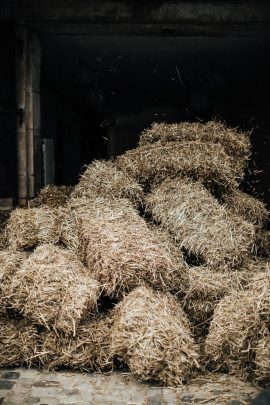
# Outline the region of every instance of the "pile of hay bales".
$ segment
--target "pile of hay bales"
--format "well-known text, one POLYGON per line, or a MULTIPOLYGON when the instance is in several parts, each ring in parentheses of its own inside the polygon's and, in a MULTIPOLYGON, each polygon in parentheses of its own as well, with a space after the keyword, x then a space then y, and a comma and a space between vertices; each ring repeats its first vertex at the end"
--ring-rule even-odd
POLYGON ((74 188, 46 186, 27 209, 17 209, 12 212, 4 232, 7 238, 0 255, 0 324, 3 331, 0 335, 0 365, 9 366, 25 364, 49 369, 66 368, 82 371, 109 371, 116 368, 128 368, 138 379, 173 386, 185 383, 198 374, 224 372, 266 384, 270 377, 270 364, 264 357, 269 347, 270 309, 269 234, 267 228, 268 212, 262 202, 240 190, 239 186, 247 166, 251 148, 249 134, 215 121, 204 123, 154 124, 141 134, 139 146, 110 161, 94 161, 89 165, 74 188))

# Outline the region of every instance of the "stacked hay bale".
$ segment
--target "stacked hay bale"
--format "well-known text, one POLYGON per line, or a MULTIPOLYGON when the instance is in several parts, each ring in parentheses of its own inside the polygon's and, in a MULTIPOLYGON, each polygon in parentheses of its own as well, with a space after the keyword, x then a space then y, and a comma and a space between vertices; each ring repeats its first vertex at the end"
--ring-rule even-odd
POLYGON ((52 208, 57 208, 64 205, 67 201, 71 194, 73 190, 73 186, 63 186, 47 185, 47 186, 40 190, 40 191, 35 199, 31 200, 29 204, 30 208, 36 208, 44 205, 48 206, 52 208))
POLYGON ((112 352, 129 366, 130 370, 141 380, 157 381, 170 386, 178 385, 187 380, 193 369, 199 368, 198 359, 198 350, 192 337, 189 327, 189 323, 180 305, 174 298, 164 294, 152 291, 144 287, 140 287, 131 292, 114 310, 114 323, 112 331, 112 352))
POLYGON ((13 211, 11 214, 7 224, 7 233, 8 243, 11 249, 16 250, 21 250, 33 248, 42 243, 56 243, 59 241, 61 228, 59 220, 58 211, 54 209, 45 206, 37 208, 31 208, 25 209, 19 208, 13 211))
MULTIPOLYGON (((25 341, 24 350, 18 351, 16 346, 9 357, 4 354, 1 365, 26 364, 33 363, 42 368, 55 368, 66 367, 83 371, 106 371, 123 364, 140 380, 157 382, 164 385, 179 385, 199 370, 222 371, 245 377, 255 375, 257 380, 265 382, 269 373, 268 362, 262 359, 268 347, 268 329, 270 325, 269 270, 268 263, 269 253, 266 227, 268 212, 260 201, 240 191, 239 184, 243 178, 250 152, 249 134, 230 128, 216 121, 206 123, 156 124, 142 133, 138 147, 120 156, 114 161, 94 161, 87 168, 72 191, 52 186, 44 188, 32 203, 32 208, 14 210, 9 220, 7 230, 11 264, 6 251, 0 258, 0 301, 3 305, 0 320, 7 331, 20 342, 25 341), (14 335, 14 316, 19 318, 17 335, 14 335), (255 258, 260 253, 264 255, 264 259, 255 258)), ((0 346, 6 354, 10 334, 6 332, 0 338, 0 346)))

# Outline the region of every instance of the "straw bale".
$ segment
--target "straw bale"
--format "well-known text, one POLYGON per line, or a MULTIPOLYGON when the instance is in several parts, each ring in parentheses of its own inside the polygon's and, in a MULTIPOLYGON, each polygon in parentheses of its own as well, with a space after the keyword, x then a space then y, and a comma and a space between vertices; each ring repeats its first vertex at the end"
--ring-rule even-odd
POLYGON ((270 268, 268 263, 267 267, 267 271, 261 272, 255 275, 248 286, 249 288, 250 295, 254 297, 256 300, 257 309, 263 320, 265 320, 268 326, 270 326, 270 268))
POLYGON ((264 203, 258 199, 252 196, 245 193, 238 189, 236 189, 229 192, 223 195, 223 203, 226 208, 235 215, 243 217, 247 221, 255 224, 261 227, 265 226, 268 218, 268 212, 266 207, 264 203))
POLYGON ((242 181, 243 175, 243 170, 239 166, 238 162, 226 154, 222 146, 218 144, 206 143, 195 141, 181 143, 177 142, 170 142, 163 144, 158 142, 153 145, 143 146, 128 151, 116 159, 116 163, 118 167, 147 188, 153 184, 157 184, 166 179, 184 175, 201 181, 211 187, 217 186, 222 189, 231 188, 235 188, 238 182, 242 181))
POLYGON ((256 244, 257 255, 262 256, 260 257, 270 258, 270 231, 268 230, 260 229, 262 230, 257 231, 256 244))
POLYGON ((32 362, 32 359, 35 354, 38 336, 35 327, 27 324, 23 321, 3 319, 0 319, 0 367, 7 367, 20 366, 24 364, 30 366, 32 362))
POLYGON ((160 243, 161 245, 169 256, 172 264, 172 268, 170 272, 169 271, 167 279, 165 273, 163 277, 166 278, 166 281, 165 283, 171 293, 176 294, 186 293, 189 288, 189 268, 184 259, 183 254, 180 248, 175 244, 173 239, 169 232, 157 225, 149 222, 148 227, 150 230, 160 243))
POLYGON ((78 225, 77 211, 70 208, 69 206, 59 208, 59 217, 61 225, 60 240, 61 243, 79 257, 80 257, 80 248, 79 250, 80 243, 80 239, 79 237, 80 233, 80 229, 78 225))
POLYGON ((222 299, 215 308, 213 318, 211 322, 208 335, 206 339, 204 348, 206 362, 211 369, 217 371, 222 371, 239 374, 245 377, 252 367, 252 363, 254 359, 254 346, 265 330, 265 326, 260 317, 256 307, 256 303, 249 291, 234 291, 222 299))
POLYGON ((11 210, 1 210, 0 208, 0 250, 5 250, 7 247, 7 239, 6 224, 10 215, 11 210))
POLYGON ((26 260, 28 256, 25 252, 15 252, 8 250, 0 251, 0 314, 6 314, 6 311, 9 306, 9 297, 11 293, 11 281, 14 275, 24 260, 26 260))
POLYGON ((113 199, 114 198, 126 198, 132 201, 135 206, 141 204, 143 197, 143 191, 140 185, 126 173, 118 169, 112 161, 106 161, 103 160, 99 161, 95 161, 88 166, 81 177, 72 194, 72 197, 85 197, 90 199, 94 199, 97 197, 101 197, 113 199))
POLYGON ((87 274, 87 270, 74 256, 71 252, 55 246, 47 244, 38 247, 21 266, 14 276, 11 282, 11 286, 13 293, 11 300, 12 308, 19 311, 35 323, 44 326, 49 329, 60 330, 68 334, 75 334, 77 325, 85 316, 95 312, 100 288, 99 284, 87 274))
POLYGON ((67 201, 74 188, 73 186, 65 186, 47 185, 39 191, 37 197, 29 202, 29 206, 32 208, 36 208, 41 206, 46 205, 52 208, 57 208, 64 205, 67 201))
POLYGON ((158 142, 166 143, 174 141, 181 142, 192 141, 207 142, 211 142, 215 144, 221 144, 224 148, 227 154, 232 156, 237 159, 244 161, 248 159, 251 151, 250 132, 243 132, 236 128, 230 128, 223 123, 218 121, 213 120, 205 123, 199 122, 184 122, 172 124, 160 123, 153 123, 151 127, 143 131, 140 137, 139 145, 142 146, 158 142))
POLYGON ((255 234, 254 226, 240 218, 234 217, 228 215, 226 209, 220 205, 216 199, 198 182, 191 181, 190 179, 182 178, 183 179, 168 180, 164 182, 146 197, 146 205, 148 210, 156 221, 161 223, 162 226, 171 232, 181 247, 185 249, 188 253, 196 256, 202 263, 212 268, 239 266, 252 249, 254 244, 255 234))
POLYGON ((127 364, 131 372, 141 380, 153 380, 165 385, 172 386, 178 385, 188 378, 194 368, 198 367, 198 352, 189 328, 189 323, 179 303, 171 295, 153 291, 144 287, 139 287, 126 296, 123 301, 118 304, 114 311, 114 321, 112 329, 112 353, 127 364))
POLYGON ((42 207, 25 209, 19 208, 11 213, 7 226, 8 238, 9 245, 12 249, 19 250, 36 247, 35 246, 42 243, 56 243, 59 241, 60 233, 60 224, 58 218, 58 211, 45 206, 42 207))
POLYGON ((41 346, 38 358, 38 365, 49 369, 64 367, 82 371, 108 371, 112 369, 112 357, 110 353, 111 337, 111 327, 112 321, 109 316, 102 315, 78 326, 76 336, 72 338, 64 335, 59 335, 53 332, 44 332, 41 337, 41 346))
POLYGON ((268 331, 261 337, 261 338, 258 342, 255 349, 256 356, 255 361, 256 366, 255 373, 255 377, 256 381, 260 383, 269 385, 270 377, 270 355, 269 357, 270 349, 270 335, 268 331))
POLYGON ((213 315, 215 307, 222 298, 234 290, 242 290, 246 288, 253 274, 262 270, 262 265, 259 265, 257 261, 250 261, 242 268, 234 271, 220 269, 222 270, 214 272, 210 269, 206 267, 194 267, 189 269, 189 288, 186 293, 186 295, 182 302, 183 307, 193 327, 193 332, 201 339, 208 331, 208 327, 213 315))
POLYGON ((104 287, 105 294, 113 298, 121 298, 125 293, 130 292, 133 288, 145 283, 162 290, 172 289, 177 292, 182 289, 182 281, 184 277, 184 267, 176 269, 169 253, 164 247, 159 239, 149 230, 145 221, 138 214, 129 201, 124 199, 111 201, 100 198, 94 201, 92 207, 88 206, 88 211, 80 214, 81 244, 82 256, 90 272, 104 287))

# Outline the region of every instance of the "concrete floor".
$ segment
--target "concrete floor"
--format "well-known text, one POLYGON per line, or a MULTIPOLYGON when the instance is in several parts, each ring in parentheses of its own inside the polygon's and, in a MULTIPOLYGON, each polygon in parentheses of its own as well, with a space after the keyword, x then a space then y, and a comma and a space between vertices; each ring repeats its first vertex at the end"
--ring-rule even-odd
POLYGON ((259 390, 251 384, 241 382, 224 375, 213 377, 198 378, 186 386, 175 388, 163 388, 140 383, 128 374, 114 372, 108 375, 66 372, 44 372, 33 369, 9 369, 0 369, 0 404, 9 405, 26 405, 30 404, 47 405, 65 405, 70 404, 101 405, 161 405, 196 404, 237 405, 248 404, 250 400, 259 390))

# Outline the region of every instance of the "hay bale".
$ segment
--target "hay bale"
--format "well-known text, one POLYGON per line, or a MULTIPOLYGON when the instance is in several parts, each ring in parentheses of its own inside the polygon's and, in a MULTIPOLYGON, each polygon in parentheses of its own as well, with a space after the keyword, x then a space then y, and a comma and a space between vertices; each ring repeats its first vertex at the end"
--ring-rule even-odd
POLYGON ((5 250, 7 247, 8 242, 7 239, 6 225, 11 211, 9 210, 1 210, 0 208, 0 250, 5 250))
POLYGON ((139 145, 144 146, 158 142, 165 143, 175 141, 182 143, 188 141, 196 141, 217 144, 221 144, 224 148, 227 154, 232 156, 242 162, 246 161, 249 157, 251 150, 250 133, 241 131, 236 128, 230 128, 223 123, 218 121, 213 120, 205 123, 199 122, 184 122, 172 124, 160 123, 153 123, 151 127, 143 131, 140 137, 139 145))
POLYGON ((256 251, 257 255, 266 258, 270 258, 270 231, 268 230, 260 229, 262 230, 257 231, 256 240, 256 251))
POLYGON ((168 277, 166 277, 166 273, 164 272, 163 278, 168 289, 172 293, 178 295, 186 292, 189 288, 189 268, 184 259, 183 254, 180 248, 175 244, 173 239, 169 232, 153 223, 146 224, 149 229, 157 239, 161 245, 168 255, 172 264, 171 272, 168 272, 168 277))
POLYGON ((112 357, 110 353, 111 331, 111 327, 112 321, 110 317, 102 315, 78 326, 74 339, 64 335, 59 335, 53 332, 46 332, 42 334, 40 352, 37 357, 39 366, 49 369, 54 369, 64 367, 86 372, 91 371, 108 371, 112 369, 112 357))
POLYGON ((251 296, 249 291, 235 291, 222 299, 215 308, 213 318, 211 322, 208 335, 206 339, 204 348, 206 365, 215 371, 223 371, 242 375, 244 378, 252 368, 252 363, 254 359, 254 348, 256 343, 263 333, 265 326, 260 317, 256 307, 256 300, 251 296))
POLYGON ((45 206, 42 207, 25 209, 19 208, 11 213, 7 226, 8 241, 10 248, 17 250, 32 248, 42 243, 56 243, 59 241, 60 233, 60 224, 58 218, 58 211, 45 206))
POLYGON ((95 312, 100 289, 99 283, 90 277, 86 268, 78 261, 71 252, 55 246, 47 244, 39 246, 20 267, 11 281, 11 287, 13 294, 11 300, 11 305, 14 310, 18 310, 26 317, 30 319, 35 323, 44 326, 49 329, 60 330, 68 334, 76 334, 76 328, 79 323, 85 316, 95 312))
POLYGON ((267 264, 267 271, 261 272, 255 275, 248 286, 250 295, 253 296, 256 301, 257 309, 263 320, 270 326, 270 268, 267 264))
POLYGON ((148 228, 144 220, 138 214, 129 201, 124 199, 111 201, 99 198, 93 202, 92 207, 88 206, 88 210, 79 214, 81 233, 80 237, 81 245, 81 254, 91 274, 103 285, 105 295, 118 299, 139 285, 149 284, 155 288, 165 290, 172 289, 177 292, 182 291, 184 276, 184 266, 176 268, 171 260, 171 256, 159 240, 148 228))
POLYGON ((39 191, 37 197, 29 202, 29 207, 31 208, 35 208, 40 207, 44 205, 46 205, 52 208, 57 208, 61 206, 66 205, 65 204, 70 196, 74 188, 73 186, 65 186, 47 185, 39 191))
POLYGON ((148 195, 146 199, 147 210, 152 214, 153 218, 165 228, 172 233, 179 245, 189 253, 198 258, 201 263, 213 268, 239 266, 252 250, 254 244, 255 234, 254 226, 239 218, 229 216, 225 208, 221 206, 218 202, 199 182, 195 182, 185 178, 180 179, 168 180, 164 182, 148 195))
POLYGON ((243 177, 243 170, 239 168, 237 162, 226 154, 222 146, 218 144, 207 143, 193 141, 184 143, 174 142, 170 142, 163 144, 158 142, 153 145, 142 146, 127 152, 116 159, 117 167, 127 173, 138 182, 146 187, 151 187, 152 184, 157 184, 168 178, 174 178, 178 176, 187 176, 201 181, 211 187, 217 186, 219 188, 235 188, 237 184, 243 177))
POLYGON ((198 351, 190 332, 189 327, 189 323, 178 302, 170 295, 152 291, 144 287, 140 287, 131 292, 114 310, 114 321, 112 329, 112 353, 127 364, 131 372, 141 380, 153 380, 158 382, 167 386, 172 386, 179 385, 188 378, 194 368, 198 367, 198 351))
POLYGON ((143 199, 143 191, 140 185, 126 173, 118 169, 112 161, 106 161, 95 161, 88 166, 81 177, 72 194, 72 198, 85 197, 93 200, 98 197, 113 199, 114 198, 126 198, 133 202, 135 206, 141 204, 143 199))
POLYGON ((270 351, 270 335, 268 331, 267 330, 258 342, 255 349, 256 356, 255 361, 256 366, 255 373, 255 378, 258 383, 265 384, 269 385, 270 375, 270 359, 269 355, 270 351))
POLYGON ((9 307, 9 298, 11 294, 11 282, 13 277, 19 268, 23 261, 27 259, 28 255, 24 252, 14 252, 9 250, 5 250, 0 252, 0 314, 5 315, 7 310, 9 307))
POLYGON ((194 334, 201 340, 208 332, 208 328, 214 312, 214 310, 220 300, 226 295, 236 290, 240 291, 246 288, 253 274, 262 270, 262 265, 259 265, 255 260, 254 262, 250 260, 243 268, 234 271, 222 270, 214 272, 210 269, 206 267, 194 267, 189 269, 189 287, 182 302, 183 307, 191 323, 194 334))
POLYGON ((245 220, 261 227, 265 226, 267 222, 268 218, 268 212, 266 207, 264 203, 258 199, 241 191, 242 190, 235 189, 223 195, 223 203, 226 208, 236 216, 241 216, 245 220))
POLYGON ((26 365, 30 366, 36 350, 38 338, 37 332, 34 326, 28 325, 23 321, 3 319, 0 319, 0 367, 10 367, 26 365))

